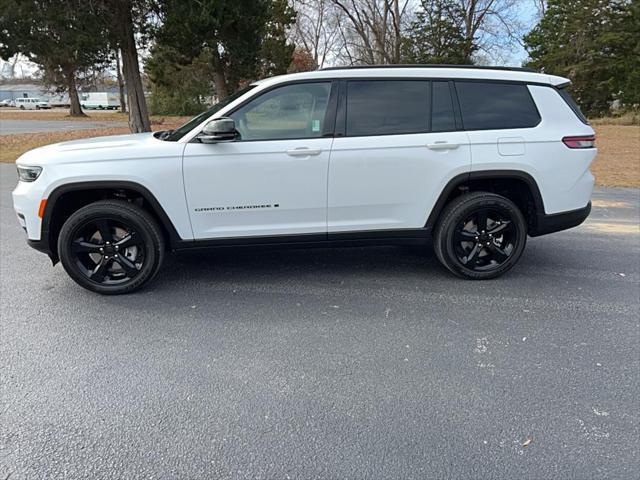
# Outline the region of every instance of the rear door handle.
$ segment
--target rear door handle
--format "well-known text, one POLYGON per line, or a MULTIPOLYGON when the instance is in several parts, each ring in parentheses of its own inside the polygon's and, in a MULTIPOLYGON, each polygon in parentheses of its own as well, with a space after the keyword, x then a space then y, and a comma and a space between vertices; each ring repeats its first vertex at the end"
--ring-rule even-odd
POLYGON ((427 148, 431 149, 432 150, 447 150, 456 149, 461 145, 456 143, 451 143, 444 141, 437 141, 433 143, 427 144, 427 148))
POLYGON ((312 149, 304 147, 293 149, 286 151, 286 154, 293 157, 298 157, 315 156, 320 154, 323 151, 319 149, 312 149))

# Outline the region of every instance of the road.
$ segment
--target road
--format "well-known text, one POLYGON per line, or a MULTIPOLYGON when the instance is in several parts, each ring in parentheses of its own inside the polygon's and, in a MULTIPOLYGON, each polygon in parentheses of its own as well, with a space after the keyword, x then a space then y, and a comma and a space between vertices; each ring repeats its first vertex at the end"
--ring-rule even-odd
POLYGON ((63 131, 83 129, 113 128, 116 127, 127 126, 126 122, 100 121, 41 120, 18 120, 0 119, 0 135, 6 135, 26 133, 56 132, 63 131))
POLYGON ((639 470, 640 318, 640 193, 629 189, 597 190, 593 214, 583 227, 530 241, 519 265, 504 278, 485 282, 460 281, 443 271, 431 253, 405 248, 268 251, 232 250, 171 256, 156 280, 146 291, 123 297, 103 297, 81 290, 44 256, 28 248, 11 208, 9 193, 15 181, 12 165, 1 165, 1 336, 2 411, 0 418, 0 478, 263 478, 390 479, 459 478, 546 479, 635 478, 639 470))

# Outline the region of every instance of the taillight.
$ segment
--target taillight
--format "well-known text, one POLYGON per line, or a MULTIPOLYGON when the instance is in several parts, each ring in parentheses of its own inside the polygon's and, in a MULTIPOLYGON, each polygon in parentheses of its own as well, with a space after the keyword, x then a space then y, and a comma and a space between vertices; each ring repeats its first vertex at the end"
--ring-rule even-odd
POLYGON ((588 135, 586 136, 567 136, 562 139, 563 143, 568 147, 573 149, 595 148, 595 135, 588 135))

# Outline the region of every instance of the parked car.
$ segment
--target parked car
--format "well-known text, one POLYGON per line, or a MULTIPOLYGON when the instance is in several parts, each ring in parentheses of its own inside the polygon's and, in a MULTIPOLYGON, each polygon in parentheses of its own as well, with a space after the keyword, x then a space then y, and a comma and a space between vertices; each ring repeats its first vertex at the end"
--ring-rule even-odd
POLYGON ((0 102, 0 107, 15 107, 15 103, 14 100, 10 99, 6 99, 1 101, 0 102))
POLYGON ((437 259, 452 273, 466 279, 488 279, 500 276, 517 264, 529 236, 543 235, 579 225, 588 215, 594 178, 588 169, 596 154, 594 132, 567 91, 568 79, 514 68, 415 67, 344 68, 286 75, 256 82, 174 130, 71 141, 30 150, 17 160, 19 183, 13 193, 14 208, 32 246, 46 254, 84 288, 105 294, 127 293, 142 287, 157 273, 168 251, 236 245, 338 245, 403 244, 426 245, 431 238, 437 259))
POLYGON ((120 104, 119 95, 114 93, 100 92, 90 92, 82 94, 81 99, 81 106, 85 109, 111 109, 115 110, 120 108, 120 104))
POLYGON ((51 107, 48 102, 41 99, 35 98, 16 98, 15 101, 15 106, 22 110, 31 110, 50 109, 51 107))

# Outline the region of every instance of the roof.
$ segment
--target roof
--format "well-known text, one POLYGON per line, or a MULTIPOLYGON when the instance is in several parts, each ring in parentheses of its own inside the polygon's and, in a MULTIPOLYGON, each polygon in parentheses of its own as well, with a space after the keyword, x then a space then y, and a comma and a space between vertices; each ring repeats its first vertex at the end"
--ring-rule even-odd
POLYGON ((381 65, 375 66, 333 67, 319 70, 272 77, 254 83, 262 85, 270 85, 292 80, 348 78, 437 78, 474 79, 511 81, 546 84, 557 86, 568 84, 570 80, 566 78, 536 72, 530 69, 513 67, 502 67, 435 65, 381 65))

